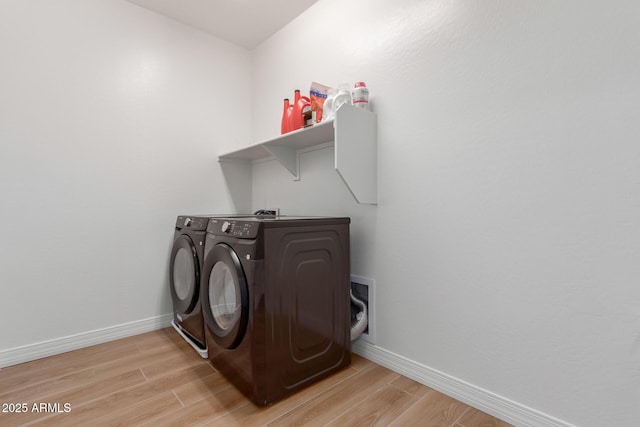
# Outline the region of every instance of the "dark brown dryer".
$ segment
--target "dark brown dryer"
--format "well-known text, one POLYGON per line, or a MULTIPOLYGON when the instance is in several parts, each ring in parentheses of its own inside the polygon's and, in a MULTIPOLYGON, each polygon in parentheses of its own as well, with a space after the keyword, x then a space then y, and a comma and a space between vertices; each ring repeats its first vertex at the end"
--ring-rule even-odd
POLYGON ((347 366, 350 362, 349 235, 350 218, 302 217, 270 217, 236 218, 210 218, 205 245, 205 258, 200 289, 207 347, 212 364, 256 404, 263 405, 276 401, 347 366))

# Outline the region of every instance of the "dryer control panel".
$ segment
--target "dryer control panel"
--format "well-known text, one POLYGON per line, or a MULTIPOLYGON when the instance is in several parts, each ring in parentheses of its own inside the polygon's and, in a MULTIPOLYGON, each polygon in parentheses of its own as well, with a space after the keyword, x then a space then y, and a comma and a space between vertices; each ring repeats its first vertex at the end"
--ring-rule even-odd
POLYGON ((211 219, 207 231, 210 233, 218 235, 226 235, 239 238, 251 239, 257 237, 260 222, 245 221, 229 219, 211 219))
POLYGON ((198 231, 202 231, 206 230, 208 224, 209 218, 204 217, 190 216, 178 216, 176 224, 176 229, 186 229, 186 228, 198 231))

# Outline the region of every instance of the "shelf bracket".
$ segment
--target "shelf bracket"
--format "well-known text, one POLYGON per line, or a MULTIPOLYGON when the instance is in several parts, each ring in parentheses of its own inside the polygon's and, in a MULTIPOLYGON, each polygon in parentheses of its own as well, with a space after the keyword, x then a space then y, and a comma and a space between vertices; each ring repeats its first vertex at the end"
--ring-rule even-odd
POLYGON ((299 156, 296 150, 285 146, 266 143, 263 147, 287 169, 294 177, 295 182, 300 180, 299 165, 299 156))

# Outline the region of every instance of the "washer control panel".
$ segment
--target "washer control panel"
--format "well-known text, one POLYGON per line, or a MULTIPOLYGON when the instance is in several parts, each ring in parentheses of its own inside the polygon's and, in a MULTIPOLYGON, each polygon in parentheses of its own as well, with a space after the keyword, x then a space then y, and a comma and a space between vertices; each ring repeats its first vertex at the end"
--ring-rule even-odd
POLYGON ((239 238, 255 238, 258 232, 259 224, 258 222, 244 221, 228 219, 211 219, 207 231, 214 234, 221 235, 226 235, 239 238))
POLYGON ((176 227, 182 229, 186 229, 186 228, 199 231, 204 231, 207 227, 209 219, 204 217, 179 216, 177 220, 176 227))

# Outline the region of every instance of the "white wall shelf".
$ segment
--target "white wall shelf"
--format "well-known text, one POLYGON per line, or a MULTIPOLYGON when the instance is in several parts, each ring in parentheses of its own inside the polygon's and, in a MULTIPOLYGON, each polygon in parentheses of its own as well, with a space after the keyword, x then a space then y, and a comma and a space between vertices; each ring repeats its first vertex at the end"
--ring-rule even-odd
POLYGON ((279 162, 293 175, 294 179, 300 179, 299 160, 300 152, 322 144, 331 143, 335 145, 335 169, 358 203, 377 204, 377 119, 376 114, 344 103, 336 112, 335 118, 310 127, 301 129, 231 152, 218 156, 218 162, 239 162, 246 163, 269 158, 274 158, 279 162))

